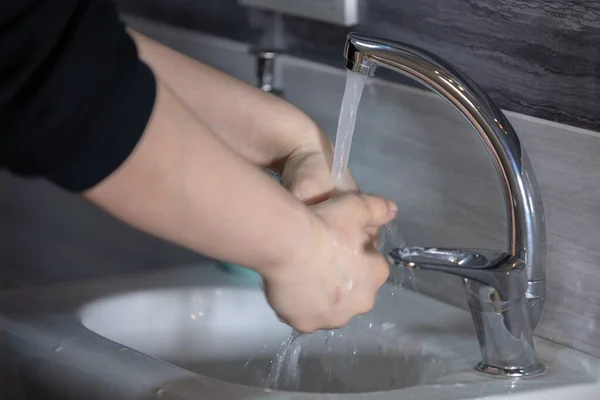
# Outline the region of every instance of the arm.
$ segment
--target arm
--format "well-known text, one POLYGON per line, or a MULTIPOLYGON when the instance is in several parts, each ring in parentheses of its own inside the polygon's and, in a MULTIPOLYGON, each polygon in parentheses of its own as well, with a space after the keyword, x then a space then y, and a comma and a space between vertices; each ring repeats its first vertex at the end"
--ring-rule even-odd
POLYGON ((236 154, 194 116, 166 85, 159 83, 154 111, 144 135, 131 157, 108 178, 84 194, 86 198, 128 223, 146 231, 212 257, 241 264, 254 269, 264 275, 268 273, 268 269, 284 263, 284 257, 292 256, 299 248, 303 248, 302 239, 308 236, 310 228, 310 215, 308 209, 258 169, 236 154))
POLYGON ((273 167, 279 161, 284 160, 298 150, 310 151, 329 154, 331 150, 331 143, 314 122, 298 109, 283 100, 258 89, 173 50, 135 31, 130 30, 140 52, 140 56, 177 94, 206 125, 237 152, 256 165, 264 167, 273 167))
POLYGON ((309 208, 295 198, 233 151, 199 121, 165 85, 159 82, 155 109, 140 143, 125 163, 105 180, 85 193, 85 197, 119 218, 141 229, 208 255, 248 266, 263 275, 268 300, 281 319, 301 331, 308 332, 345 325, 354 315, 366 312, 373 307, 376 293, 389 274, 386 260, 376 251, 367 232, 390 221, 395 216, 395 205, 377 197, 350 195, 338 197, 309 208))
POLYGON ((253 164, 263 167, 268 167, 280 173, 284 184, 296 198, 311 204, 320 202, 338 188, 347 191, 356 189, 356 185, 349 174, 344 185, 337 184, 330 179, 330 168, 333 157, 333 145, 315 122, 297 108, 277 97, 262 91, 173 50, 137 32, 130 30, 140 52, 141 58, 151 66, 156 74, 168 84, 197 117, 201 120, 229 146, 253 164))
POLYGON ((0 112, 3 128, 0 132, 0 165, 20 175, 46 177, 67 190, 83 195, 86 199, 136 227, 204 254, 249 266, 264 276, 269 301, 281 318, 303 332, 343 325, 352 316, 369 309, 388 272, 386 261, 373 248, 368 231, 392 220, 395 211, 393 206, 374 196, 346 195, 309 207, 297 200, 228 146, 216 135, 158 78, 138 59, 135 46, 120 22, 113 3, 108 0, 65 0, 60 2, 25 1, 9 3, 0 15, 0 26, 7 37, 0 44, 0 112))
POLYGON ((108 0, 65 0, 58 3, 24 0, 8 4, 0 14, 0 28, 4 29, 6 38, 0 44, 0 116, 4 125, 0 135, 0 166, 24 176, 44 176, 66 189, 78 193, 138 228, 203 253, 260 269, 280 262, 278 252, 292 252, 299 238, 291 234, 294 228, 298 234, 306 233, 309 211, 253 166, 233 152, 191 113, 175 95, 139 60, 133 40, 128 36, 112 2, 108 0), (276 228, 264 212, 273 210, 285 224, 276 228), (257 244, 274 242, 278 245, 256 252, 257 244), (289 231, 274 234, 274 229, 289 231))

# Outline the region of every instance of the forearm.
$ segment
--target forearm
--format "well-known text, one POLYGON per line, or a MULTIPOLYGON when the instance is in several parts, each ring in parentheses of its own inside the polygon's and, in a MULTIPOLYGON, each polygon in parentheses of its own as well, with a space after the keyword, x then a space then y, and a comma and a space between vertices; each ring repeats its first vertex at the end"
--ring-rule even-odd
POLYGON ((145 231, 210 256, 248 266, 261 272, 281 262, 283 257, 297 249, 297 242, 308 236, 311 215, 308 209, 275 183, 258 168, 252 166, 228 147, 193 115, 168 87, 159 80, 157 98, 152 116, 145 132, 135 151, 121 167, 96 187, 85 193, 85 197, 119 218, 145 231))
POLYGON ((152 67, 156 74, 161 77, 208 127, 223 139, 227 144, 254 164, 265 167, 271 167, 279 161, 285 159, 297 150, 321 152, 331 152, 331 143, 314 122, 298 109, 284 101, 164 46, 138 33, 130 31, 137 45, 141 58, 152 67))

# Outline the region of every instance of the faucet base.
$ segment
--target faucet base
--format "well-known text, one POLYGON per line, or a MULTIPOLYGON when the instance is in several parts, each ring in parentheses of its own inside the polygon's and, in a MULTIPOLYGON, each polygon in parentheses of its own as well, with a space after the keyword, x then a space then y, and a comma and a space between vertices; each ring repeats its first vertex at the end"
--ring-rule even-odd
POLYGON ((530 377, 539 375, 545 373, 545 366, 542 362, 537 362, 539 363, 526 367, 502 368, 493 366, 488 364, 480 363, 476 366, 476 370, 480 372, 494 377, 505 378, 513 378, 530 377))

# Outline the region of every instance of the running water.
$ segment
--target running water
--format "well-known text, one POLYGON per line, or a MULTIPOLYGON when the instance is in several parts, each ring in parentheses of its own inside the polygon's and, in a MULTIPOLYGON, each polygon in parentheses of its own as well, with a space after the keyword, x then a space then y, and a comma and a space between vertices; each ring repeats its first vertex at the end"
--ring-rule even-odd
MULTIPOLYGON (((378 241, 378 251, 386 257, 394 248, 406 249, 406 243, 399 231, 398 226, 398 220, 394 219, 380 230, 378 241)), ((390 281, 393 283, 392 296, 399 290, 407 286, 411 289, 416 290, 414 270, 409 268, 400 268, 395 266, 390 271, 390 281)), ((391 261, 389 265, 393 265, 391 261)))
MULTIPOLYGON (((336 184, 342 189, 344 185, 344 180, 347 175, 347 170, 358 109, 363 90, 368 76, 347 70, 346 84, 339 117, 331 176, 336 184)), ((276 356, 270 367, 265 384, 266 388, 293 391, 299 389, 301 376, 300 371, 303 335, 294 329, 289 337, 282 343, 276 356)), ((397 220, 393 220, 381 229, 378 250, 386 256, 394 247, 406 248, 406 243, 398 231, 397 220)), ((327 359, 332 353, 335 331, 325 331, 324 336, 324 350, 322 357, 323 376, 321 378, 326 386, 332 379, 332 366, 327 359)), ((392 281, 399 290, 404 285, 407 276, 414 289, 414 276, 412 271, 397 267, 394 271, 392 281)), ((346 356, 344 369, 355 366, 359 359, 355 348, 353 354, 346 356)), ((373 329, 372 322, 368 328, 373 329)))
POLYGON ((334 152, 334 157, 331 175, 335 182, 342 183, 346 173, 352 142, 358 109, 363 90, 368 76, 347 70, 346 79, 346 84, 340 112, 334 152))
MULTIPOLYGON (((340 112, 336 137, 333 162, 331 174, 332 178, 341 189, 343 189, 344 180, 347 175, 348 162, 351 150, 357 115, 361 97, 368 76, 347 70, 346 79, 346 84, 340 112)), ((386 256, 393 248, 402 248, 406 247, 406 243, 398 229, 397 220, 393 220, 381 229, 380 233, 378 250, 386 256)), ((393 270, 392 282, 400 288, 405 284, 407 279, 414 290, 414 271, 402 268, 393 270)))

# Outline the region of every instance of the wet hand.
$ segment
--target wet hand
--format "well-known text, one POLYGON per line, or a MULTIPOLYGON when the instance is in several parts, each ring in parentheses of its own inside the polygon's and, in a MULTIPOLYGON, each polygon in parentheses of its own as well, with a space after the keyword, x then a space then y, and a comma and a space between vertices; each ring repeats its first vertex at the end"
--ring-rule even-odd
POLYGON ((337 196, 311 207, 314 217, 312 221, 312 234, 306 238, 301 238, 297 253, 290 256, 289 261, 264 276, 265 290, 268 300, 280 319, 301 332, 311 332, 321 329, 330 329, 344 326, 354 316, 368 312, 374 305, 377 292, 387 279, 389 270, 386 260, 376 250, 369 230, 373 228, 377 229, 395 218, 396 208, 394 203, 375 196, 351 194, 337 196))
POLYGON ((333 196, 349 192, 357 192, 358 188, 349 172, 343 182, 335 182, 331 177, 331 167, 333 156, 333 149, 330 143, 325 143, 322 149, 313 150, 309 149, 302 149, 298 150, 290 156, 286 162, 281 176, 283 185, 288 189, 293 196, 306 204, 311 205, 317 204, 333 196))

